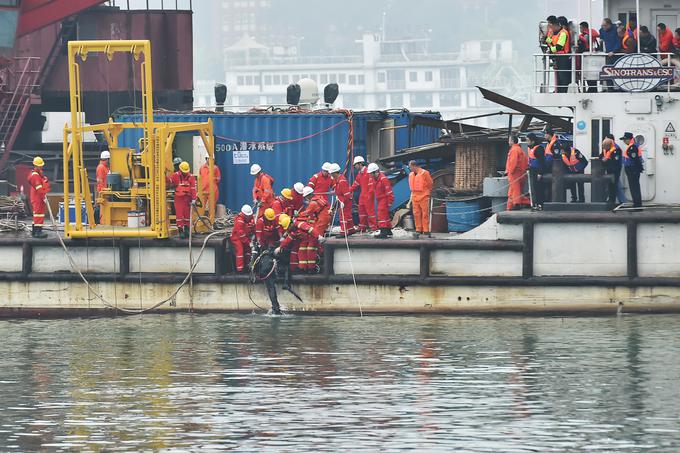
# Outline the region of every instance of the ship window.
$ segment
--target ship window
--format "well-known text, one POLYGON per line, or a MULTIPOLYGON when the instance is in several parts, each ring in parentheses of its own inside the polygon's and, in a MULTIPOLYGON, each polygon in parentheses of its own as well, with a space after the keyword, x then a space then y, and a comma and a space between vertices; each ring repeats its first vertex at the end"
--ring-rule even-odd
POLYGON ((342 73, 340 74, 339 75, 339 83, 346 83, 346 74, 342 73))
POLYGON ((356 75, 349 75, 349 84, 352 85, 356 85, 357 83, 357 79, 356 75))
POLYGON ((440 105, 444 107, 459 107, 461 104, 461 97, 459 92, 441 92, 440 95, 440 105))
POLYGON ((378 72, 377 79, 378 83, 385 83, 386 79, 386 73, 384 72, 378 72))
POLYGON ((270 75, 265 75, 264 78, 264 85, 271 85, 272 83, 272 76, 270 75))
POLYGON ((282 83, 284 84, 288 84, 289 82, 289 76, 287 75, 282 75, 282 83))
POLYGON ((328 82, 328 74, 324 74, 326 73, 320 75, 320 83, 325 84, 329 83, 328 82))
POLYGON ((245 80, 243 76, 238 76, 237 79, 237 85, 244 85, 244 80, 245 80))
POLYGON ((591 157, 596 157, 600 154, 602 142, 606 136, 611 133, 611 118, 595 118, 591 120, 591 157))
POLYGON ((400 93, 391 93, 389 96, 390 104, 390 108, 394 109, 395 108, 399 108, 399 109, 403 108, 403 95, 400 93))
POLYGON ((418 80, 418 73, 414 71, 411 71, 409 74, 409 81, 412 82, 417 82, 418 80))
POLYGON ((280 85, 281 83, 281 76, 279 75, 274 75, 273 78, 273 84, 276 85, 280 85))
POLYGON ((429 82, 433 81, 433 72, 431 71, 426 71, 425 74, 425 81, 429 82))
POLYGON ((358 75, 358 84, 360 85, 364 85, 365 83, 365 76, 363 74, 359 74, 361 75, 358 75))

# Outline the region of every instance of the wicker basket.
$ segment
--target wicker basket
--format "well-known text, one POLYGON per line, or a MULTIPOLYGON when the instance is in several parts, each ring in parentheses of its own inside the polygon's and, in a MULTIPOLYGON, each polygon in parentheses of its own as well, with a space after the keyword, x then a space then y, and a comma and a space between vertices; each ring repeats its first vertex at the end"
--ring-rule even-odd
POLYGON ((456 157, 454 187, 456 191, 473 193, 476 192, 481 192, 484 178, 495 175, 496 165, 496 145, 489 143, 468 143, 456 145, 456 157))

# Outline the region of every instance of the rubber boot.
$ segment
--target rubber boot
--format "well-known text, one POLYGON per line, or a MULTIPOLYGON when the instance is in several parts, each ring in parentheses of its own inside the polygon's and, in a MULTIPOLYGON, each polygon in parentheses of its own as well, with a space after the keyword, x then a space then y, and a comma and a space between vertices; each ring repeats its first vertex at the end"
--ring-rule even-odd
POLYGON ((390 229, 386 228, 380 228, 380 234, 376 236, 375 237, 379 239, 386 239, 390 236, 388 235, 391 234, 390 229))
POLYGON ((189 226, 184 226, 184 232, 185 238, 189 238, 190 237, 190 233, 189 226))
POLYGON ((181 239, 185 239, 187 237, 185 231, 185 227, 178 227, 179 237, 181 239))
POLYGON ((42 231, 42 226, 34 225, 32 227, 32 237, 39 238, 46 238, 47 234, 42 231))
POLYGON ((386 228, 386 233, 387 237, 392 237, 393 235, 391 228, 386 228))

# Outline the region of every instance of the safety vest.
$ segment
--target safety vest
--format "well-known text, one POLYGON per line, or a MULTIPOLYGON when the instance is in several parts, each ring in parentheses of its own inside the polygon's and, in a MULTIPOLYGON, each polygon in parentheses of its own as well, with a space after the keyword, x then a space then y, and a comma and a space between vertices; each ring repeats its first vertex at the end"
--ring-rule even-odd
POLYGON ((554 53, 557 54, 569 54, 571 49, 570 48, 570 35, 567 30, 561 29, 557 34, 552 36, 552 46, 555 47, 564 38, 564 45, 562 50, 555 50, 554 53))
POLYGON ((630 157, 630 149, 637 144, 633 141, 631 141, 624 151, 622 156, 623 158, 623 162, 624 166, 629 167, 635 166, 637 161, 642 162, 642 151, 638 146, 637 151, 637 158, 633 157, 630 157))
POLYGON ((585 169, 586 164, 581 160, 577 156, 575 147, 571 147, 571 152, 568 158, 563 152, 562 156, 562 160, 567 167, 568 167, 570 171, 575 172, 579 172, 585 169))
POLYGON ((612 146, 609 150, 605 150, 603 154, 603 160, 606 161, 610 161, 613 157, 616 151, 616 147, 614 146, 612 146))
POLYGON ((540 145, 537 145, 529 149, 528 155, 529 161, 529 167, 532 168, 539 168, 540 166, 539 162, 538 161, 535 156, 535 153, 537 149, 538 149, 540 145))

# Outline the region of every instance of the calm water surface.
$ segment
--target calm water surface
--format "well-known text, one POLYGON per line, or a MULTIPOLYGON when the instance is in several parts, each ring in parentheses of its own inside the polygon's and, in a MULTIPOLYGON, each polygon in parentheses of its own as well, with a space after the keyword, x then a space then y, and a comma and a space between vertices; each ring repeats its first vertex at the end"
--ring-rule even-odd
POLYGON ((252 315, 150 315, 109 319, 0 321, 0 451, 141 451, 209 451, 213 450, 310 452, 327 451, 561 451, 580 450, 625 451, 680 451, 680 316, 634 316, 596 318, 313 317, 274 318, 252 315))

